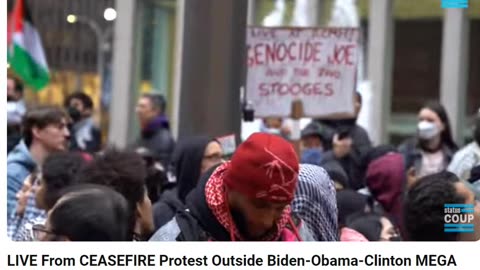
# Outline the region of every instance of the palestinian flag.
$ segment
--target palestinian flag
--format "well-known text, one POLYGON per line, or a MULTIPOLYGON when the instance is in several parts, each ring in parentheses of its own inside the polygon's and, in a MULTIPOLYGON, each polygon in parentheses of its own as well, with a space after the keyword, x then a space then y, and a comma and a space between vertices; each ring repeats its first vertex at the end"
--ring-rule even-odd
POLYGON ((13 10, 9 19, 10 35, 8 38, 8 61, 12 70, 18 77, 22 79, 24 83, 35 91, 39 91, 47 85, 50 79, 49 72, 44 51, 42 45, 41 39, 38 32, 34 26, 24 0, 17 0, 13 10))

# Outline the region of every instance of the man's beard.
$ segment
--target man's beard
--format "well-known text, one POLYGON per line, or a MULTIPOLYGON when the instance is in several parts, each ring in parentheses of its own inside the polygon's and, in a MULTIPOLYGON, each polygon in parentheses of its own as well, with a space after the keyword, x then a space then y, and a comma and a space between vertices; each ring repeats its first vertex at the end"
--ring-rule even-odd
POLYGON ((259 236, 254 236, 249 233, 247 220, 245 216, 240 210, 231 208, 231 212, 232 218, 239 233, 248 241, 257 241, 263 238, 273 232, 277 228, 274 226, 269 230, 259 236))

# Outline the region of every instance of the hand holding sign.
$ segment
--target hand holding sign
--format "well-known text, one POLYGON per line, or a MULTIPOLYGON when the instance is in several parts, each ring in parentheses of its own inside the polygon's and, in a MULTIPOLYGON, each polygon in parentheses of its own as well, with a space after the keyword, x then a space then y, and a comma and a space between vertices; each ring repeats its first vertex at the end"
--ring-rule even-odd
POLYGON ((341 114, 353 114, 353 96, 355 85, 359 31, 354 28, 272 28, 250 27, 248 31, 247 40, 248 55, 247 96, 253 103, 256 117, 266 117, 270 116, 283 117, 290 116, 292 102, 299 99, 302 103, 305 117, 326 117, 341 114))
POLYGON ((353 142, 351 138, 350 137, 346 137, 342 139, 340 138, 338 134, 335 134, 333 140, 333 152, 336 158, 342 158, 350 154, 352 147, 353 142))

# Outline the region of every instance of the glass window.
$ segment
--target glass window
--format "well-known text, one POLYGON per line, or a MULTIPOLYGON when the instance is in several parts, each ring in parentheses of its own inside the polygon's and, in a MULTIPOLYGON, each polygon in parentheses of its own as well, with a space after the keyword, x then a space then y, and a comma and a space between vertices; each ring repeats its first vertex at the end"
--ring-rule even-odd
MULTIPOLYGON (((137 22, 135 26, 136 35, 134 72, 133 89, 135 92, 135 102, 142 93, 156 93, 164 95, 167 101, 167 115, 172 115, 168 112, 172 109, 174 67, 173 63, 174 59, 174 55, 176 28, 176 22, 177 0, 144 0, 138 2, 137 15, 137 22)), ((135 116, 132 130, 138 130, 138 124, 135 116)), ((133 131, 132 135, 136 138, 138 136, 138 132, 133 131)))
MULTIPOLYGON (((163 94, 169 102, 172 97, 173 75, 173 66, 175 42, 176 18, 176 0, 145 0, 140 2, 137 29, 137 46, 137 77, 135 84, 139 94, 147 92, 153 92, 163 94)), ((171 109, 171 106, 166 107, 171 109)))

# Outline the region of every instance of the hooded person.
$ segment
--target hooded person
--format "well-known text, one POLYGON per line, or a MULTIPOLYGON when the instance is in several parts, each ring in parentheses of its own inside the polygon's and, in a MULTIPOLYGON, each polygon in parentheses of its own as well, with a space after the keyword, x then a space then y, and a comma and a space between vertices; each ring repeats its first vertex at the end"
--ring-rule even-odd
POLYGON ((340 241, 345 242, 351 242, 349 241, 357 242, 361 242, 368 241, 365 236, 358 232, 352 229, 347 227, 347 221, 350 216, 355 215, 361 213, 367 213, 371 211, 368 201, 368 197, 353 190, 349 189, 345 189, 338 192, 337 193, 338 222, 338 226, 340 237, 340 241))
POLYGON ((350 188, 348 176, 340 164, 335 160, 330 160, 330 161, 323 163, 321 166, 328 174, 332 180, 337 191, 350 188))
POLYGON ((206 136, 196 136, 185 138, 179 141, 173 154, 172 164, 176 179, 177 187, 170 192, 164 193, 160 201, 153 206, 154 218, 154 222, 157 229, 163 225, 175 216, 177 209, 181 209, 189 192, 195 188, 201 176, 212 167, 223 162, 223 150, 219 142, 206 136))
POLYGON ((369 155, 370 161, 367 168, 366 177, 367 186, 374 199, 380 204, 385 212, 392 217, 394 224, 399 226, 401 232, 403 232, 402 212, 403 196, 406 185, 406 170, 404 158, 401 154, 396 152, 394 148, 389 146, 380 146, 373 149, 369 155))
POLYGON ((298 183, 294 199, 292 203, 292 211, 302 219, 312 232, 315 241, 338 241, 338 234, 336 193, 333 183, 326 171, 318 166, 307 164, 301 164, 298 183))
POLYGON ((201 178, 198 184, 186 198, 186 211, 177 213, 175 217, 156 232, 150 240, 155 241, 301 241, 312 237, 310 232, 301 220, 293 216, 290 205, 293 200, 298 179, 299 164, 295 151, 290 143, 278 136, 264 133, 255 133, 239 146, 230 161, 213 168, 201 178))

